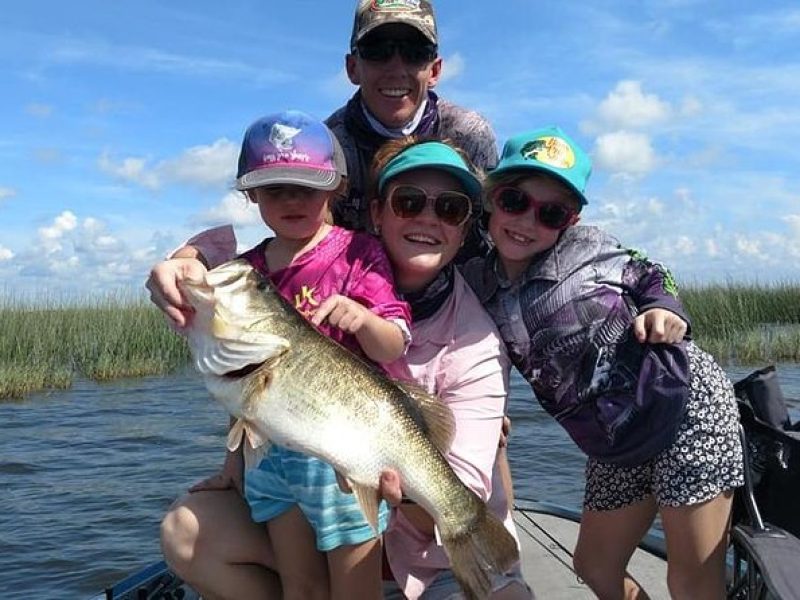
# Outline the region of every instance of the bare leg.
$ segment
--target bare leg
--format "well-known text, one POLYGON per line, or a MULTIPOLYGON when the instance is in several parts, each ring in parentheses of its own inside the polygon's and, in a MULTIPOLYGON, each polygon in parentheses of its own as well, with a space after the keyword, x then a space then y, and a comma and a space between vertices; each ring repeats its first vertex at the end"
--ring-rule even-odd
POLYGON ((165 559, 173 570, 206 598, 216 600, 251 597, 268 598, 281 598, 281 586, 275 571, 275 561, 271 543, 264 527, 252 521, 245 501, 234 490, 197 492, 185 495, 173 504, 161 523, 161 544, 165 559))
POLYGON ((668 585, 672 598, 678 600, 694 598, 700 598, 712 600, 725 598, 725 554, 727 546, 730 515, 733 495, 731 491, 727 491, 706 502, 694 505, 679 507, 661 507, 661 513, 668 551, 668 585))
POLYGON ((342 546, 328 552, 328 562, 331 581, 331 599, 336 600, 348 600, 354 598, 369 600, 382 598, 381 557, 381 542, 378 538, 359 544, 342 546))
POLYGON ((507 456, 507 450, 505 446, 498 449, 498 453, 496 459, 496 467, 500 472, 508 503, 508 507, 509 511, 513 510, 515 501, 512 476, 509 462, 507 456))
POLYGON ((652 523, 656 513, 656 506, 653 498, 649 497, 641 501, 620 509, 604 511, 583 510, 579 535, 574 557, 574 565, 578 574, 601 600, 641 599, 648 598, 640 587, 626 572, 627 565, 638 544, 652 523))
POLYGON ((328 568, 325 555, 316 549, 316 534, 299 507, 296 504, 293 508, 267 523, 270 539, 274 540, 273 547, 277 568, 283 588, 283 600, 327 600, 329 596, 328 568))

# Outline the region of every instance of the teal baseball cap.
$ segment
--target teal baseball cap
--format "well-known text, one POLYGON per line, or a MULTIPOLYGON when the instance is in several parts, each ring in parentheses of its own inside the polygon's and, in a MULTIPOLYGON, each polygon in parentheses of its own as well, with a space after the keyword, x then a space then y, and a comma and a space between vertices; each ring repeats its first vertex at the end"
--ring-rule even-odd
POLYGON ((557 126, 549 126, 511 137, 504 145, 498 165, 488 174, 490 180, 502 173, 530 169, 549 173, 565 183, 575 192, 583 205, 587 204, 585 193, 586 185, 592 170, 591 160, 581 147, 557 126))
POLYGON ((398 154, 387 163, 381 171, 378 178, 378 193, 383 194, 387 182, 399 174, 416 169, 436 169, 445 171, 457 178, 475 204, 479 203, 481 194, 481 182, 458 152, 451 145, 438 141, 425 141, 410 146, 398 154))

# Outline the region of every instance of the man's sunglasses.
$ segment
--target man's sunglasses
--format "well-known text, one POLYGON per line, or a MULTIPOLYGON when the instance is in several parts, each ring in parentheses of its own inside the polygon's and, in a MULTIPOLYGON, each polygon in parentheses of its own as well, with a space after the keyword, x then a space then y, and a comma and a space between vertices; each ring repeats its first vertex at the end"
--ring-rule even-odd
POLYGON ((382 39, 369 40, 359 43, 356 48, 356 54, 364 60, 383 63, 390 61, 397 51, 406 64, 418 66, 433 61, 437 55, 437 45, 428 43, 421 43, 415 40, 380 38, 382 39))
POLYGON ((418 216, 423 213, 429 202, 432 202, 435 215, 445 224, 456 227, 463 225, 469 218, 472 212, 472 201, 466 194, 455 191, 442 191, 434 197, 428 196, 427 192, 421 188, 411 185, 399 185, 391 190, 388 199, 389 206, 396 216, 403 219, 410 219, 418 216))
POLYGON ((527 212, 530 208, 534 208, 536 221, 549 229, 562 230, 574 223, 577 216, 576 211, 558 202, 546 202, 538 201, 532 196, 517 188, 511 187, 501 187, 492 192, 491 197, 493 205, 506 213, 513 215, 520 215, 527 212))

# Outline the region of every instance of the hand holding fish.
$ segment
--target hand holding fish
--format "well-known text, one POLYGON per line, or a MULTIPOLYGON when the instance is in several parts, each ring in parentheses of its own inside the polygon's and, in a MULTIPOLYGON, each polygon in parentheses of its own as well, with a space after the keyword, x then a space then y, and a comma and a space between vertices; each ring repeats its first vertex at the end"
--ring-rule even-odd
POLYGON ((668 310, 660 308, 653 308, 642 313, 635 318, 633 326, 637 340, 641 343, 663 343, 672 344, 682 342, 687 330, 687 323, 676 314, 668 310))
POLYGON ((153 267, 145 286, 150 292, 150 299, 157 306, 169 317, 174 327, 179 330, 189 326, 194 310, 186 300, 177 283, 186 280, 203 281, 206 271, 206 267, 198 258, 173 258, 159 263, 153 267))

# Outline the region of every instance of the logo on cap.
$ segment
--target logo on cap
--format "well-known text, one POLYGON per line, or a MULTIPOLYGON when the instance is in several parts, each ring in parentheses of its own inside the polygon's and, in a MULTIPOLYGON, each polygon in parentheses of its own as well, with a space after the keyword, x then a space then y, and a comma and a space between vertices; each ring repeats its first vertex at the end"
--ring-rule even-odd
POLYGON ((294 138, 303 130, 279 123, 274 123, 272 126, 269 137, 269 142, 278 150, 282 151, 291 149, 294 144, 294 138))
POLYGON ((371 11, 379 12, 384 11, 415 11, 420 9, 420 0, 372 0, 370 7, 371 11))
POLYGON ((552 167, 563 169, 567 169, 572 168, 575 164, 576 160, 574 152, 570 144, 560 137, 545 136, 536 139, 525 144, 520 151, 523 158, 527 160, 532 159, 552 167))

